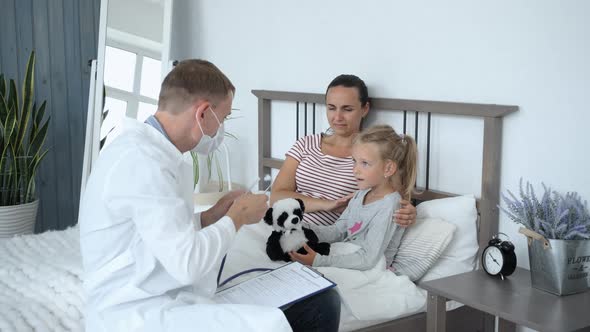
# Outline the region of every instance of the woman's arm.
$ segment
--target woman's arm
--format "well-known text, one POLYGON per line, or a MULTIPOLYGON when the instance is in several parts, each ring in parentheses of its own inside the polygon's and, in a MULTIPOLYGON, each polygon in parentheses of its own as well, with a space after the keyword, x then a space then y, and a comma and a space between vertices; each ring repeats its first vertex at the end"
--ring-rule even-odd
POLYGON ((270 201, 271 205, 278 200, 286 198, 299 198, 304 202, 305 208, 305 212, 328 211, 347 205, 348 200, 327 200, 309 197, 296 192, 296 186, 295 179, 297 167, 299 166, 299 162, 294 157, 287 156, 272 186, 270 201))

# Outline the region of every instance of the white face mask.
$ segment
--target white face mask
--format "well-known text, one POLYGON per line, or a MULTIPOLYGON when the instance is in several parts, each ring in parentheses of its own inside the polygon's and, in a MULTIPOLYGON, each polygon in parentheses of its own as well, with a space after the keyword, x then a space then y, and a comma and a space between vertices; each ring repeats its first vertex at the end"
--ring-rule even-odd
POLYGON ((209 109, 219 124, 219 127, 214 137, 209 136, 204 133, 199 121, 197 118, 197 123, 202 132, 202 137, 196 146, 192 150, 192 151, 200 154, 207 155, 216 150, 220 146, 223 141, 224 135, 224 126, 219 120, 216 115, 210 107, 209 109))

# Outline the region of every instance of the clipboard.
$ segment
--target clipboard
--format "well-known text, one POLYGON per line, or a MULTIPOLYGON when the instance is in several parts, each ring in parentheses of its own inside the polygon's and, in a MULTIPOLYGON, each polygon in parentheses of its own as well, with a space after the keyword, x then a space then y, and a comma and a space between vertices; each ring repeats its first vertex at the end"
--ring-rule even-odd
POLYGON ((282 266, 230 287, 219 291, 214 295, 213 300, 218 303, 223 304, 245 304, 267 306, 275 307, 281 309, 285 309, 295 303, 321 292, 336 286, 334 282, 326 278, 321 274, 315 270, 298 262, 291 262, 282 266))

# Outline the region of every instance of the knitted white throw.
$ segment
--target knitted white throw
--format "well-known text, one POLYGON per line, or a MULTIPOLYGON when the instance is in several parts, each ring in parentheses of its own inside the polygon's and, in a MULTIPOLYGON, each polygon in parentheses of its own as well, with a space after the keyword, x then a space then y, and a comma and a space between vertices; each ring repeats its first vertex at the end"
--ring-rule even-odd
POLYGON ((63 231, 51 231, 36 235, 28 235, 0 240, 0 331, 83 331, 84 326, 83 313, 83 308, 85 300, 81 281, 82 275, 82 265, 79 244, 79 230, 76 226, 63 231))

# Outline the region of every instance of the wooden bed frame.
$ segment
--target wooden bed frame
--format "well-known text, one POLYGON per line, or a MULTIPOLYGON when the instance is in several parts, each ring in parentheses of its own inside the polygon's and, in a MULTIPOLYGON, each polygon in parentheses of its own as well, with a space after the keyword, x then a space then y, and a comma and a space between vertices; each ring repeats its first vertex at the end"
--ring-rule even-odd
MULTIPOLYGON (((499 203, 502 135, 502 120, 505 115, 518 111, 518 106, 513 106, 398 99, 371 98, 371 108, 381 111, 403 112, 404 118, 403 132, 406 132, 408 112, 414 113, 416 127, 414 137, 418 137, 419 113, 427 114, 426 188, 418 188, 422 192, 413 196, 418 201, 457 196, 454 194, 429 189, 430 120, 432 114, 442 114, 484 118, 481 189, 480 198, 476 201, 479 216, 478 231, 479 255, 491 237, 498 232, 499 211, 497 207, 499 203)), ((272 169, 280 169, 284 160, 271 157, 271 101, 280 101, 293 102, 296 106, 297 118, 299 120, 300 104, 306 118, 309 108, 315 113, 315 106, 325 104, 324 94, 260 90, 253 90, 252 93, 258 98, 259 154, 259 174, 260 180, 270 174, 272 169)), ((493 331, 495 317, 472 308, 463 306, 447 313, 447 331, 493 331)), ((363 328, 358 331, 426 331, 426 313, 422 312, 414 315, 363 328)), ((258 188, 266 188, 269 183, 261 180, 258 188)))

